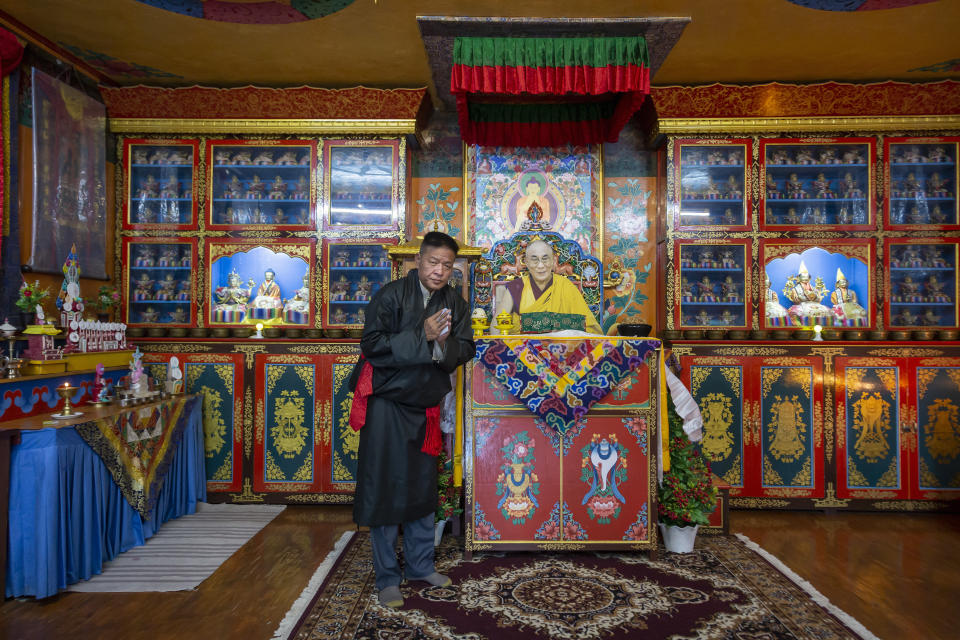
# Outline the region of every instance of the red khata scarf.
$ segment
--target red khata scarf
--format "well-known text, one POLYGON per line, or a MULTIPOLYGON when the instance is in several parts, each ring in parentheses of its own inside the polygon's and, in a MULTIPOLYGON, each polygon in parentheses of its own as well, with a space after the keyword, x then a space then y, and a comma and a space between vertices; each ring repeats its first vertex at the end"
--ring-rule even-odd
MULTIPOLYGON (((364 426, 366 419, 368 398, 372 393, 372 376, 373 370, 372 366, 368 361, 364 361, 354 393, 349 420, 349 424, 354 431, 358 431, 364 426)), ((433 407, 429 407, 425 410, 426 416, 426 433, 421 451, 436 457, 442 449, 442 441, 440 425, 440 415, 442 403, 433 407)))

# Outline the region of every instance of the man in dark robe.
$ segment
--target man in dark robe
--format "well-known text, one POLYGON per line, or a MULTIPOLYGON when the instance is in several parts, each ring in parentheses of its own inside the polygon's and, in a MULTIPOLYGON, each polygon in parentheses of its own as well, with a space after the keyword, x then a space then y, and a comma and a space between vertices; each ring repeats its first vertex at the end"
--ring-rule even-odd
POLYGON ((405 577, 439 586, 450 585, 450 579, 434 570, 434 521, 437 504, 437 455, 442 444, 439 428, 439 405, 451 389, 450 374, 475 356, 469 309, 459 292, 448 286, 458 248, 456 241, 445 233, 431 232, 424 237, 414 270, 403 278, 385 285, 376 293, 367 308, 361 347, 363 358, 351 380, 356 392, 350 424, 360 429, 354 522, 370 527, 374 566, 380 603, 395 608, 404 604, 399 588, 403 577, 395 551, 399 524, 403 525, 405 577), (366 396, 366 413, 356 407, 366 396))

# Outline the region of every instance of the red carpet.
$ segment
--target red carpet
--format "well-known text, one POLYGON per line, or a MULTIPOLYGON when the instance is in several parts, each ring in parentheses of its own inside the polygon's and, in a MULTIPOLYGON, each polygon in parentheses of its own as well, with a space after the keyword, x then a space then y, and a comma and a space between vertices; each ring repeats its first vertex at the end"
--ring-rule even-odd
POLYGON ((358 533, 348 545, 290 637, 299 640, 401 640, 438 639, 465 640, 667 638, 793 639, 858 638, 857 634, 741 540, 731 537, 701 536, 694 553, 681 555, 662 552, 655 562, 645 554, 601 553, 548 554, 544 553, 475 554, 473 561, 465 562, 455 540, 448 537, 437 553, 437 570, 451 576, 455 585, 447 588, 432 587, 424 583, 405 583, 401 588, 406 601, 404 609, 394 611, 377 605, 367 533, 358 533))

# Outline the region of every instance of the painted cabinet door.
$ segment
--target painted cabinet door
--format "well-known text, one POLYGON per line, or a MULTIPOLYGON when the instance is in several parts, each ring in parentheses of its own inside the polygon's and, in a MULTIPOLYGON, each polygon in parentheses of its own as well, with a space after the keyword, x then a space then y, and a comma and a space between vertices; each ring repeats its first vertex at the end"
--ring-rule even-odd
POLYGON ((738 357, 686 356, 681 359, 683 377, 700 408, 704 423, 703 451, 714 473, 730 484, 732 496, 777 498, 820 498, 824 491, 823 396, 821 385, 822 367, 820 359, 812 357, 738 357))
POLYGON ((886 358, 838 357, 835 361, 836 370, 837 494, 838 498, 871 498, 904 499, 909 498, 909 470, 912 465, 910 451, 915 448, 916 440, 909 432, 912 412, 909 400, 909 371, 906 358, 886 358))
POLYGON ((150 374, 155 380, 164 381, 171 356, 176 355, 182 369, 185 393, 200 393, 203 397, 202 415, 204 435, 204 447, 207 488, 208 492, 232 492, 241 490, 243 460, 250 455, 252 443, 250 414, 252 394, 245 394, 244 365, 244 354, 145 354, 144 360, 150 374))
POLYGON ((910 469, 909 485, 911 498, 939 500, 960 498, 960 358, 910 358, 908 373, 914 395, 910 399, 909 423, 911 432, 905 452, 910 469))
POLYGON ((329 381, 327 359, 320 355, 274 354, 257 354, 254 365, 255 371, 254 393, 255 397, 253 459, 253 491, 282 492, 290 494, 317 493, 322 491, 326 474, 323 469, 325 435, 329 435, 330 397, 325 394, 329 381))
POLYGON ((359 356, 354 354, 318 355, 324 373, 321 404, 323 414, 327 423, 323 426, 322 437, 323 446, 321 464, 321 470, 323 474, 323 488, 324 492, 350 494, 355 492, 358 454, 359 434, 350 427, 349 420, 353 397, 353 392, 349 390, 348 381, 359 356))
POLYGON ((751 359, 747 396, 752 396, 753 436, 748 450, 753 461, 748 466, 747 484, 761 497, 786 498, 823 498, 825 482, 824 454, 822 370, 821 359, 813 357, 766 357, 751 359))

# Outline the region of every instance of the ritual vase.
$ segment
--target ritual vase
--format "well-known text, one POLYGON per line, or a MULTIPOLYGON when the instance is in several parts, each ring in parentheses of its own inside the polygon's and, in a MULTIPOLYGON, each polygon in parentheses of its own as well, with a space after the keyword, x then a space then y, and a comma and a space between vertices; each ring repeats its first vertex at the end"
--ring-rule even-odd
POLYGON ((448 519, 443 519, 435 522, 435 547, 440 545, 445 528, 448 519))
POLYGON ((688 553, 692 552, 699 525, 683 527, 679 527, 662 523, 658 523, 667 551, 678 553, 688 553))

